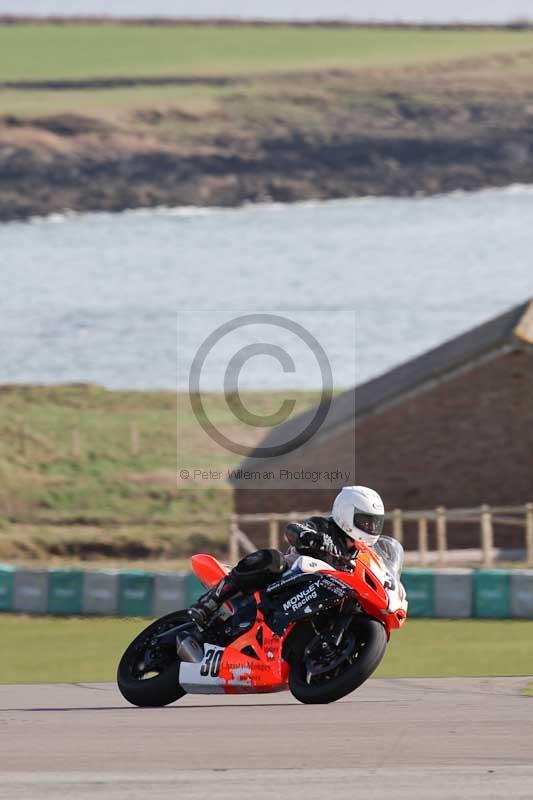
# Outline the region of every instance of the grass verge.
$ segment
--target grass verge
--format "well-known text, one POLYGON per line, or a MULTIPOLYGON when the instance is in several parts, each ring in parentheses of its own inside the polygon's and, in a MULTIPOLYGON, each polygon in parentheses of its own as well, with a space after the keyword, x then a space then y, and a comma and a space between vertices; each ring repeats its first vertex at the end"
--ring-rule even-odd
MULTIPOLYGON (((95 618, 35 618, 17 615, 3 615, 1 619, 3 654, 0 670, 0 683, 113 681, 119 658, 129 642, 149 621, 139 619, 95 618)), ((383 678, 416 677, 507 676, 532 674, 531 642, 533 635, 533 621, 485 621, 413 620, 393 636, 384 660, 375 677, 383 678)))
POLYGON ((501 30, 428 30, 307 27, 303 28, 286 25, 268 26, 195 26, 163 27, 140 25, 44 25, 0 26, 0 80, 54 79, 177 74, 182 75, 273 73, 297 69, 402 64, 455 59, 475 55, 485 55, 529 49, 533 43, 533 32, 501 30))
POLYGON ((393 633, 386 655, 375 676, 384 678, 405 677, 439 677, 512 676, 533 674, 533 660, 531 646, 533 638, 533 620, 473 620, 409 620, 402 630, 393 633))
MULTIPOLYGON (((204 548, 220 553, 227 540, 227 518, 231 512, 232 494, 226 479, 227 469, 236 466, 242 458, 223 449, 208 437, 192 412, 188 395, 165 392, 113 392, 97 386, 72 385, 43 387, 21 386, 0 386, 0 559, 22 563, 60 559, 75 561, 105 558, 137 560, 154 558, 177 559, 204 548), (220 478, 178 482, 178 468, 213 470, 220 471, 220 478)), ((206 413, 220 431, 252 448, 262 437, 265 431, 240 422, 229 408, 223 395, 210 394, 204 398, 206 413)), ((286 393, 243 393, 242 401, 252 413, 263 415, 275 413, 286 393)), ((295 414, 317 401, 316 392, 295 393, 295 414)))

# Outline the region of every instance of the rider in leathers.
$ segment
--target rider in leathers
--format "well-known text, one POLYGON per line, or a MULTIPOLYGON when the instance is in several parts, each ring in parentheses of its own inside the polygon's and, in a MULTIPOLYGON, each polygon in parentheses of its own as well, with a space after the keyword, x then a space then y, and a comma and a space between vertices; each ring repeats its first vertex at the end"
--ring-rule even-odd
POLYGON ((381 533, 384 519, 384 508, 380 496, 374 491, 365 487, 356 486, 343 488, 335 500, 331 517, 313 517, 301 523, 290 523, 287 527, 285 533, 289 548, 285 555, 274 549, 262 549, 245 556, 219 583, 198 599, 188 612, 201 627, 207 625, 222 605, 228 600, 240 592, 249 593, 263 589, 279 578, 282 573, 292 566, 298 555, 308 555, 326 562, 338 570, 352 571, 353 561, 357 554, 356 540, 362 540, 371 545, 376 543, 381 533))

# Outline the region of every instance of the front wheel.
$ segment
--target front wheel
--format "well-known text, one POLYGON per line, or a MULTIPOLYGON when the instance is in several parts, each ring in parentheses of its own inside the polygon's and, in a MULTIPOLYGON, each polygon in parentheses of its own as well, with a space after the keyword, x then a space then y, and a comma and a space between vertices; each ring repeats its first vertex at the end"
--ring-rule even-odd
POLYGON ((345 636, 345 641, 339 645, 339 653, 329 655, 331 668, 326 659, 319 673, 309 672, 309 648, 311 637, 300 637, 296 650, 292 653, 289 677, 289 688, 294 697, 302 703, 311 704, 321 704, 333 702, 352 692, 368 679, 382 660, 387 644, 387 634, 383 625, 377 620, 365 617, 355 618, 345 636))
POLYGON ((117 684, 122 695, 131 704, 142 707, 161 707, 174 702, 186 694, 179 684, 179 661, 175 651, 159 644, 154 637, 190 619, 185 611, 177 611, 160 618, 148 626, 133 640, 124 653, 119 664, 117 674, 117 684))

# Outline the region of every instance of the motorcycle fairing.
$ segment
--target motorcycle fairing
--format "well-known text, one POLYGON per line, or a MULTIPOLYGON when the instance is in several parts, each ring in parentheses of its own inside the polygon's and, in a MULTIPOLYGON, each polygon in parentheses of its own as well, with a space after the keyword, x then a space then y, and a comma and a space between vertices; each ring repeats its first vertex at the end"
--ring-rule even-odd
POLYGON ((225 604, 226 607, 232 609, 230 615, 224 609, 217 620, 217 617, 210 626, 208 632, 212 641, 216 641, 221 646, 226 646, 233 643, 236 639, 252 628, 256 621, 257 617, 257 603, 254 595, 240 595, 232 599, 232 601, 225 604))
POLYGON ((401 583, 398 575, 393 575, 376 552, 361 542, 357 542, 359 550, 355 570, 352 576, 346 578, 356 589, 359 600, 364 610, 371 615, 381 619, 389 634, 392 629, 401 627, 406 620, 408 605, 405 589, 401 583))
POLYGON ((341 603, 345 598, 353 593, 350 587, 330 574, 321 573, 289 575, 266 589, 261 595, 261 607, 266 621, 269 626, 276 634, 281 635, 290 624, 299 620, 311 617, 318 612, 325 610, 341 603))
POLYGON ((290 572, 295 573, 313 573, 319 571, 334 572, 334 568, 327 562, 320 559, 305 555, 299 555, 295 560, 290 569, 290 572))
POLYGON ((252 628, 226 647, 208 643, 204 644, 204 659, 199 663, 191 663, 181 662, 179 668, 179 683, 185 691, 193 693, 210 694, 222 693, 227 694, 273 692, 286 689, 288 678, 288 664, 282 659, 281 652, 282 640, 271 631, 260 619, 252 628))
POLYGON ((224 652, 224 648, 218 646, 207 642, 204 646, 204 659, 199 663, 180 662, 179 669, 179 683, 186 692, 213 694, 211 693, 224 693, 224 680, 219 677, 219 660, 224 652))

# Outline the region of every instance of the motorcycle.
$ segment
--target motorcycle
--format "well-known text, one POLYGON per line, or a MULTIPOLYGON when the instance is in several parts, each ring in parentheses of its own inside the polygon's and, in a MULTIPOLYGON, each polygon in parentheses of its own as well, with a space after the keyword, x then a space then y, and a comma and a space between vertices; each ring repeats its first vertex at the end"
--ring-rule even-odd
MULTIPOLYGON (((125 699, 138 707, 159 707, 175 702, 187 693, 210 694, 266 693, 289 689, 293 696, 302 703, 330 703, 352 692, 368 679, 382 660, 392 630, 403 626, 407 616, 407 598, 400 579, 404 548, 395 540, 383 535, 373 549, 360 540, 352 571, 341 571, 318 559, 301 554, 281 577, 265 589, 249 595, 239 595, 224 605, 204 630, 188 616, 187 610, 173 612, 155 621, 139 634, 127 648, 119 663, 117 678, 118 686, 125 699)), ((215 585, 230 569, 213 557, 202 553, 191 558, 193 571, 206 588, 215 585)))

